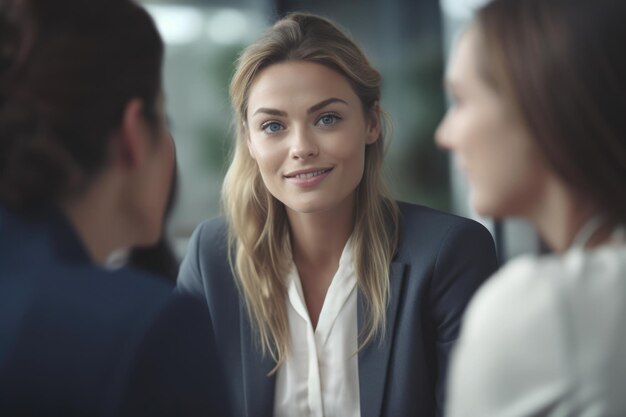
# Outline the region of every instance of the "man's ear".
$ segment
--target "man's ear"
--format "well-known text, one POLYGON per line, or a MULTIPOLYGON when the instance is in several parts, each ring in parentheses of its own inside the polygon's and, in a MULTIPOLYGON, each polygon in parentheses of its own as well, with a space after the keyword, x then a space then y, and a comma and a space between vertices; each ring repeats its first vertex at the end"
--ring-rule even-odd
POLYGON ((379 103, 377 100, 372 106, 370 110, 366 116, 366 121, 367 125, 366 130, 366 144, 371 144, 375 142, 379 139, 381 132, 381 113, 379 103))
POLYGON ((130 168, 133 168, 141 164, 147 152, 148 144, 147 124, 143 112, 143 104, 141 100, 136 98, 130 100, 125 107, 122 117, 121 125, 118 134, 117 156, 122 164, 130 168))

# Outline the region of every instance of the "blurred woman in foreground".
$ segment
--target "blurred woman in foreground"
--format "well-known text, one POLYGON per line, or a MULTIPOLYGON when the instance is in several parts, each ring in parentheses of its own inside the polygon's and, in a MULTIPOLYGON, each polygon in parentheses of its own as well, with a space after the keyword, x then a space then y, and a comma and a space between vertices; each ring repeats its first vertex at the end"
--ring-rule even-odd
POLYGON ((480 9, 471 28, 462 36, 452 56, 446 80, 454 103, 438 130, 437 143, 451 150, 471 183, 473 207, 482 215, 496 217, 522 217, 530 221, 554 253, 547 256, 526 256, 507 265, 482 288, 469 306, 450 378, 451 401, 448 410, 450 416, 626 416, 626 396, 622 395, 626 376, 626 233, 626 56, 623 45, 626 34, 626 2, 609 0, 495 0, 480 9))
POLYGON ((110 272, 103 267, 111 253, 118 249, 155 243, 161 233, 162 221, 174 168, 173 144, 164 122, 164 103, 161 84, 163 44, 150 16, 130 0, 3 0, 0 9, 0 415, 83 415, 87 416, 148 415, 223 415, 217 404, 225 401, 218 391, 211 326, 206 319, 206 309, 190 297, 173 295, 169 286, 148 275, 124 268, 110 272))

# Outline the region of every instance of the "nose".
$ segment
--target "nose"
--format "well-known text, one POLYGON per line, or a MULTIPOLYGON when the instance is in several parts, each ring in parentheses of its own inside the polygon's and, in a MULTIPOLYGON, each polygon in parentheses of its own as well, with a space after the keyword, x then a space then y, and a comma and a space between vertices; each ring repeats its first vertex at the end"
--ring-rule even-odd
POLYGON ((319 151, 315 138, 306 128, 299 128, 301 129, 296 129, 293 135, 291 143, 290 155, 292 159, 298 159, 305 160, 317 156, 319 151))

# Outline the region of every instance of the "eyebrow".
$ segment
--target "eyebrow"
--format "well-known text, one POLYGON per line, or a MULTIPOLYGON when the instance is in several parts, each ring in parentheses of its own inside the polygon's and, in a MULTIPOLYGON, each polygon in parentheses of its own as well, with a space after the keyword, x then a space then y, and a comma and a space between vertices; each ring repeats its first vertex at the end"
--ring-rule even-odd
POLYGON ((281 116, 285 117, 287 116, 287 112, 275 109, 267 108, 259 108, 254 112, 253 116, 259 113, 263 113, 276 116, 281 116))
POLYGON ((315 112, 325 107, 330 104, 337 102, 344 103, 342 104, 348 105, 348 103, 344 100, 343 100, 339 98, 333 97, 328 99, 327 99, 320 102, 319 103, 312 106, 307 110, 307 113, 310 114, 315 112))
MULTIPOLYGON (((346 101, 339 98, 333 97, 322 101, 310 107, 307 111, 308 115, 309 114, 313 113, 329 105, 330 104, 338 102, 347 105, 349 104, 346 101)), ((254 112, 253 116, 259 113, 263 113, 276 116, 280 116, 285 117, 287 116, 287 112, 281 110, 269 108, 259 108, 254 112)))

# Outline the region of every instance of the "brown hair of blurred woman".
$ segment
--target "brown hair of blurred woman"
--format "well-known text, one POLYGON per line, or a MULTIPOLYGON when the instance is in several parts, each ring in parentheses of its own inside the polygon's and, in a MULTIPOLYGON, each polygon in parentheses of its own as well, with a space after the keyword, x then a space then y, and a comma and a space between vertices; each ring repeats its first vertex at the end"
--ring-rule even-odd
POLYGON ((613 222, 626 222, 626 91, 626 55, 624 51, 626 24, 614 21, 626 16, 626 2, 611 0, 558 0, 547 2, 540 0, 513 1, 495 0, 478 11, 477 20, 482 43, 483 61, 481 65, 482 74, 493 87, 515 104, 518 115, 552 167, 576 193, 595 204, 613 222))
POLYGON ((19 211, 54 204, 83 191, 107 163, 109 138, 113 130, 119 126, 127 103, 134 98, 141 99, 145 119, 156 129, 157 104, 161 89, 160 81, 163 45, 152 20, 143 9, 128 1, 111 0, 90 2, 90 7, 72 7, 86 0, 42 1, 35 4, 30 1, 3 1, 0 5, 3 20, 0 24, 0 202, 19 211))

